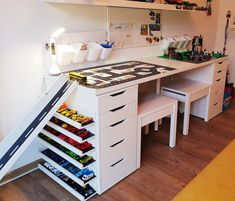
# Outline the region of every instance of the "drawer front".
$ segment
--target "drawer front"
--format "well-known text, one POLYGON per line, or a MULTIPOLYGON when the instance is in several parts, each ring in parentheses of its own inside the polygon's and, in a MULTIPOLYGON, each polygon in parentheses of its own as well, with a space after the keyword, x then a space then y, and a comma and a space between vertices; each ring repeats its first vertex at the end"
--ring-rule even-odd
POLYGON ((213 90, 211 94, 211 99, 210 100, 211 104, 213 104, 214 106, 214 104, 223 102, 224 90, 220 89, 216 89, 218 90, 213 90))
POLYGON ((107 94, 104 95, 99 97, 99 113, 103 113, 114 109, 118 107, 122 106, 135 101, 137 102, 137 97, 138 93, 137 86, 133 87, 121 90, 107 94))
POLYGON ((227 66, 228 64, 227 60, 225 60, 223 61, 217 62, 213 65, 215 65, 215 73, 222 70, 227 70, 227 66))
MULTIPOLYGON (((121 139, 121 140, 109 146, 101 148, 101 158, 102 164, 109 166, 113 164, 117 161, 122 158, 124 158, 128 155, 136 153, 136 136, 126 136, 122 138, 121 139)), ((132 134, 134 134, 133 132, 132 134)))
POLYGON ((227 78, 223 77, 225 78, 220 78, 215 80, 212 87, 212 91, 215 92, 219 90, 224 90, 225 84, 225 79, 227 78))
POLYGON ((118 159, 112 164, 107 165, 107 164, 102 166, 101 175, 101 193, 102 193, 114 185, 118 182, 123 179, 136 170, 136 155, 135 153, 131 153, 124 156, 122 156, 118 159))
POLYGON ((212 102, 210 105, 209 115, 209 119, 213 118, 214 117, 222 112, 222 102, 212 102))
POLYGON ((125 105, 122 105, 119 107, 112 109, 114 110, 109 110, 109 111, 100 115, 100 126, 101 130, 103 128, 110 127, 114 126, 122 121, 128 117, 135 115, 137 115, 137 102, 133 102, 125 105))
POLYGON ((215 83, 217 80, 224 79, 226 78, 226 74, 227 70, 226 69, 222 69, 218 70, 215 69, 214 78, 213 82, 215 83))
POLYGON ((133 138, 135 141, 136 136, 136 132, 137 118, 135 115, 124 120, 113 126, 110 126, 102 130, 101 129, 100 135, 101 147, 103 148, 112 147, 116 144, 120 142, 124 139, 128 137, 129 138, 133 138))

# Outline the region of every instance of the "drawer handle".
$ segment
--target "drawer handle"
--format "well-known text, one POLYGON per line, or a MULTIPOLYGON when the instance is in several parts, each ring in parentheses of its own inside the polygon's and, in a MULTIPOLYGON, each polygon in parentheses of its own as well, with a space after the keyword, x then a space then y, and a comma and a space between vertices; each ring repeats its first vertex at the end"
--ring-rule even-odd
POLYGON ((221 73, 222 71, 223 70, 219 70, 218 72, 217 70, 217 73, 221 73))
POLYGON ((122 105, 124 106, 121 106, 117 108, 116 108, 109 111, 114 112, 124 108, 126 105, 122 105))
POLYGON ((111 125, 109 126, 114 127, 124 122, 126 120, 122 120, 118 122, 111 125))
POLYGON ((214 106, 218 105, 218 102, 214 104, 214 106))
POLYGON ((121 91, 123 92, 119 92, 111 95, 110 96, 114 97, 122 94, 126 92, 125 91, 121 91))
POLYGON ((223 62, 219 62, 219 64, 223 64, 223 62))
POLYGON ((215 80, 218 82, 222 80, 220 79, 215 80))
POLYGON ((123 142, 125 139, 124 139, 122 140, 121 140, 118 142, 110 146, 111 147, 113 148, 114 147, 123 142))
POLYGON ((214 93, 217 94, 221 92, 221 90, 219 90, 214 93))
POLYGON ((124 160, 124 158, 122 158, 122 159, 116 162, 109 167, 113 167, 116 166, 116 165, 124 160))

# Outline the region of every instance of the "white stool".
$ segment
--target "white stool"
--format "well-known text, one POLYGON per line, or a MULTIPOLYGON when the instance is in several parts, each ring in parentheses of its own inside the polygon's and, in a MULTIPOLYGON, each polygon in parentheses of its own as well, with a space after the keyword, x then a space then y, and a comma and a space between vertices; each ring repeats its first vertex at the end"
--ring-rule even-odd
MULTIPOLYGON (((190 79, 182 78, 169 84, 165 86, 162 86, 161 90, 161 94, 178 100, 179 101, 184 103, 185 104, 184 109, 184 116, 183 131, 183 135, 188 135, 189 125, 190 112, 190 108, 191 102, 192 102, 206 96, 207 100, 206 101, 206 108, 210 107, 209 106, 209 100, 210 84, 192 80, 190 79)), ((206 121, 208 121, 208 115, 205 114, 204 119, 206 121)))
POLYGON ((169 147, 173 148, 174 146, 175 148, 176 137, 177 115, 178 101, 174 99, 169 98, 165 96, 157 95, 153 93, 148 94, 150 93, 142 95, 139 99, 138 112, 138 116, 137 147, 137 168, 141 167, 140 166, 141 150, 141 128, 151 123, 170 115, 171 117, 170 132, 169 143, 169 147))

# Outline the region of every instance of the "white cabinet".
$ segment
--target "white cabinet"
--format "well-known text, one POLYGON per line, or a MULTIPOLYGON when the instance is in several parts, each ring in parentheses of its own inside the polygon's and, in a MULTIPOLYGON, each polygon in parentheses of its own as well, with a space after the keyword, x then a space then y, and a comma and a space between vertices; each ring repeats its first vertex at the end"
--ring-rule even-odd
POLYGON ((100 193, 104 192, 118 182, 123 179, 131 173, 136 170, 136 136, 137 114, 137 95, 138 93, 137 86, 132 87, 113 92, 99 97, 100 112, 99 117, 99 132, 100 138, 99 142, 100 146, 100 187, 100 193))
POLYGON ((213 81, 211 89, 210 100, 209 107, 208 118, 210 119, 222 112, 223 99, 224 95, 225 83, 226 79, 227 65, 227 60, 223 60, 225 61, 222 61, 214 63, 212 67, 213 71, 213 81))

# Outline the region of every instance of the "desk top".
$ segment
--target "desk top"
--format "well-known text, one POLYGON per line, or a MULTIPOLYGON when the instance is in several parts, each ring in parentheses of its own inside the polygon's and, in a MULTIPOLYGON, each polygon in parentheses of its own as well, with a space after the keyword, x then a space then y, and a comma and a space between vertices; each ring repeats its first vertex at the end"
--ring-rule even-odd
POLYGON ((227 59, 227 57, 225 57, 197 64, 179 61, 173 60, 164 59, 156 57, 145 57, 147 58, 142 58, 136 61, 138 62, 150 64, 158 66, 162 66, 170 69, 172 70, 164 71, 164 73, 159 73, 151 74, 147 76, 143 76, 142 78, 138 79, 134 79, 127 82, 120 82, 120 84, 113 85, 102 88, 91 88, 81 85, 78 87, 84 90, 88 90, 96 95, 101 95, 106 93, 115 91, 121 89, 136 85, 150 81, 158 79, 172 75, 187 71, 203 67, 205 67, 214 63, 217 62, 223 61, 227 59))

